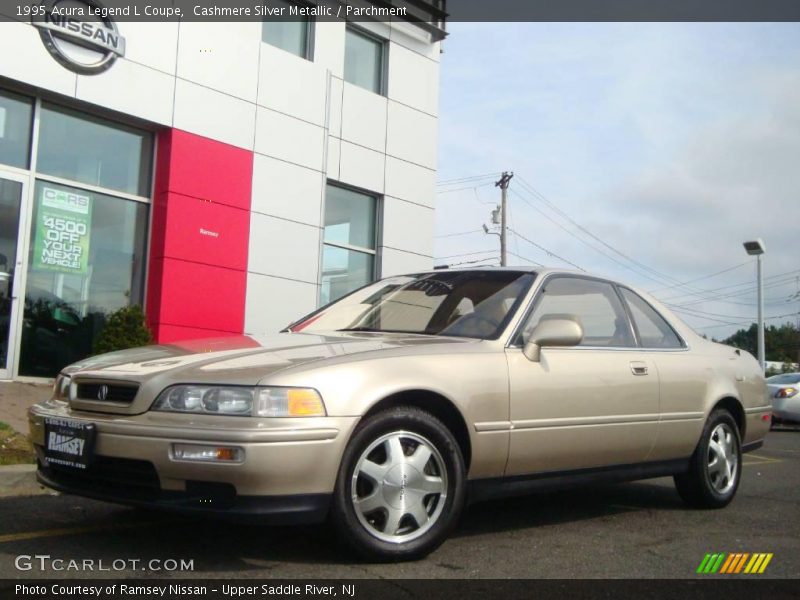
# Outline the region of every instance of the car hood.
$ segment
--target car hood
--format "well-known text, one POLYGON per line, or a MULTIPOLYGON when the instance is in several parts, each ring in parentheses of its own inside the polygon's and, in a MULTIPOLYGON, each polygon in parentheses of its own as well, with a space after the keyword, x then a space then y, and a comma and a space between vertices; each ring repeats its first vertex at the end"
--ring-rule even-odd
POLYGON ((473 339, 386 333, 355 332, 325 335, 294 333, 283 333, 267 336, 241 336, 187 341, 173 344, 149 346, 100 355, 69 366, 62 371, 72 377, 71 406, 75 409, 132 414, 146 411, 157 395, 167 386, 184 383, 205 383, 247 385, 255 385, 265 377, 284 369, 318 361, 386 349, 447 343, 465 343, 477 341, 473 339), (97 400, 95 388, 80 386, 95 383, 136 387, 138 391, 132 404, 97 400))

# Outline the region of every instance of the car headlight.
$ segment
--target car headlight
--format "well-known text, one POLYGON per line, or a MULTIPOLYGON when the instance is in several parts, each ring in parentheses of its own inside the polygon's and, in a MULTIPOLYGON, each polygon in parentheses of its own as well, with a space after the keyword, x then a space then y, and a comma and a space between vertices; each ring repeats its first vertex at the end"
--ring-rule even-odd
POLYGON ((325 416, 326 412, 322 399, 316 390, 307 388, 260 387, 228 386, 178 385, 167 388, 160 393, 151 409, 157 411, 240 416, 269 417, 288 417, 325 416))
POLYGON ((71 381, 71 377, 63 374, 60 374, 56 377, 53 389, 53 399, 63 401, 67 401, 69 396, 69 389, 71 381))

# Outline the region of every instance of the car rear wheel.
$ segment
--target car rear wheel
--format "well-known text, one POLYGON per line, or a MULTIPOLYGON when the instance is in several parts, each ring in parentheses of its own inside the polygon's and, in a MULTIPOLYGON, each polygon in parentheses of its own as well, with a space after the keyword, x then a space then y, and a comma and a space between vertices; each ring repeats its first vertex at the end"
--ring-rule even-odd
POLYGON ((443 542, 455 524, 464 504, 465 490, 465 466, 458 444, 449 429, 432 414, 413 407, 396 407, 367 418, 360 424, 345 452, 338 475, 332 511, 333 520, 341 539, 367 560, 412 560, 428 554, 443 542))
POLYGON ((688 505, 699 508, 721 508, 730 503, 737 491, 741 475, 742 461, 740 434, 736 422, 728 411, 721 409, 712 412, 704 428, 703 433, 696 449, 690 460, 689 470, 685 474, 676 475, 674 479, 678 493, 688 505))

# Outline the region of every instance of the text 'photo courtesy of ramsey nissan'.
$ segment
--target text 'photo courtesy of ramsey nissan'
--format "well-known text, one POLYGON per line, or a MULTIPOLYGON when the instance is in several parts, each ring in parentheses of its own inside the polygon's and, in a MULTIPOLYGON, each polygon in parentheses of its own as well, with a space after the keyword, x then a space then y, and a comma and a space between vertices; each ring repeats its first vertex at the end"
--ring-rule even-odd
POLYGON ((800 256, 800 3, 772 0, 0 0, 0 598, 40 600, 264 599, 555 598, 796 598, 800 575, 800 256))

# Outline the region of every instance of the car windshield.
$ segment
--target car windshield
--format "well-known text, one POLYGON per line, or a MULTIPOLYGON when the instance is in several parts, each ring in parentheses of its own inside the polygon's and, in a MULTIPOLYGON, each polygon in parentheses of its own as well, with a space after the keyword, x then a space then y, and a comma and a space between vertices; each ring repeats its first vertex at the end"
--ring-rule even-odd
POLYGON ((773 376, 767 379, 766 381, 771 384, 793 384, 800 383, 800 373, 794 373, 792 374, 782 374, 773 376))
POLYGON ((287 327, 288 331, 310 333, 346 331, 404 333, 494 339, 500 335, 535 278, 535 273, 509 270, 505 271, 444 271, 388 278, 366 286, 322 308, 287 327))

